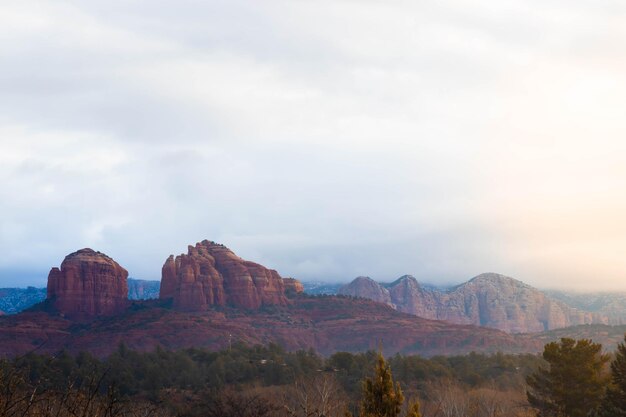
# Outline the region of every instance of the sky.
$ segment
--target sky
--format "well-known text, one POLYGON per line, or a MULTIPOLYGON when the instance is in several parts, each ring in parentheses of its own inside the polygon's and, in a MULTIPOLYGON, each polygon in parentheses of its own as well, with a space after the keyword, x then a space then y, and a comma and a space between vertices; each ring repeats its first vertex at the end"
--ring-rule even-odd
POLYGON ((538 287, 586 290, 626 290, 626 3, 622 0, 565 0, 307 1, 93 0, 65 1, 3 0, 0 4, 0 286, 45 285, 48 271, 75 250, 88 246, 112 256, 136 278, 157 280, 167 255, 186 252, 187 245, 207 238, 225 244, 239 255, 302 280, 346 282, 362 274, 384 282, 409 273, 421 281, 438 284, 457 284, 483 272, 500 272, 538 287))

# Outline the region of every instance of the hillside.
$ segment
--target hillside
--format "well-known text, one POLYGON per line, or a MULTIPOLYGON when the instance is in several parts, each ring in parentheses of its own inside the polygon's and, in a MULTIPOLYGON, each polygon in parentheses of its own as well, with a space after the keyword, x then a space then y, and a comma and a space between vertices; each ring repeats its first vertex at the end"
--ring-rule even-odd
POLYGON ((271 306, 254 312, 231 308, 215 308, 200 312, 184 312, 171 309, 165 301, 137 301, 123 314, 78 323, 46 310, 46 303, 41 304, 34 310, 17 315, 0 317, 0 355, 14 355, 24 353, 36 348, 42 352, 54 352, 63 349, 75 352, 85 350, 101 355, 109 354, 122 342, 133 349, 150 350, 157 346, 173 349, 195 346, 216 349, 227 347, 230 341, 239 341, 251 344, 277 343, 290 350, 313 348, 324 355, 339 351, 357 352, 377 348, 380 342, 388 353, 414 353, 427 356, 442 354, 460 354, 470 352, 538 352, 542 345, 527 336, 513 336, 500 331, 473 326, 459 325, 419 318, 396 311, 387 306, 367 300, 336 297, 314 297, 300 296, 291 300, 289 306, 271 306))

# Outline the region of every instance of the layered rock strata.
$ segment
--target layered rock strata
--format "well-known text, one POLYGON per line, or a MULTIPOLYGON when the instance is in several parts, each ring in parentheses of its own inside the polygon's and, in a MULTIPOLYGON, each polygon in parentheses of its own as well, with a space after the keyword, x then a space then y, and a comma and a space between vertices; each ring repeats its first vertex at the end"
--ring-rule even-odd
POLYGON ((162 276, 159 299, 173 299, 173 306, 178 309, 188 311, 203 311, 214 305, 221 306, 229 305, 246 309, 257 309, 264 305, 286 305, 285 287, 281 276, 274 270, 270 270, 259 264, 244 260, 223 245, 205 240, 193 246, 188 246, 188 254, 182 254, 176 257, 172 255, 167 259, 162 269, 162 276))
POLYGON ((601 315, 572 308, 561 302, 552 299, 540 291, 520 281, 496 273, 488 273, 480 275, 465 283, 446 291, 441 291, 423 288, 414 277, 407 275, 389 284, 380 284, 366 277, 359 277, 347 285, 339 289, 339 294, 368 298, 391 306, 397 310, 425 318, 447 321, 458 324, 471 324, 494 328, 514 333, 537 332, 581 324, 606 323, 607 319, 601 315))
POLYGON ((47 297, 57 311, 68 316, 96 316, 111 315, 123 312, 128 305, 128 289, 127 282, 128 272, 111 258, 100 252, 85 248, 66 256, 59 268, 53 267, 48 275, 47 297))

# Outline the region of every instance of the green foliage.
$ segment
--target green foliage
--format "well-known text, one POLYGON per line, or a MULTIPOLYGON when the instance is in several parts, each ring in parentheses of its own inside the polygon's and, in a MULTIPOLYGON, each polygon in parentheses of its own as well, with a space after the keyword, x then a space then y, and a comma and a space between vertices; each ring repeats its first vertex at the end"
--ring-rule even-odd
MULTIPOLYGON (((374 369, 380 368, 380 355, 373 351, 359 353, 337 352, 326 359, 311 350, 288 352, 276 344, 265 346, 249 346, 235 342, 231 348, 218 351, 210 351, 203 349, 189 349, 174 351, 158 348, 151 352, 137 352, 122 344, 112 355, 106 358, 98 358, 86 353, 73 354, 63 350, 51 356, 31 353, 19 358, 0 363, 0 371, 13 375, 17 391, 36 386, 46 392, 55 391, 60 392, 68 386, 91 386, 94 375, 102 375, 97 395, 106 396, 108 387, 114 387, 119 398, 131 402, 139 400, 161 405, 173 413, 182 416, 206 415, 211 410, 219 409, 227 399, 219 393, 229 393, 229 400, 243 393, 245 398, 262 400, 256 394, 261 393, 273 401, 284 401, 282 395, 272 394, 273 390, 284 392, 297 385, 296 381, 317 381, 323 376, 333 380, 341 402, 357 415, 362 397, 364 382, 369 375, 371 382, 374 369)), ((424 358, 419 356, 396 355, 386 360, 386 366, 392 370, 394 379, 393 390, 400 389, 406 398, 428 398, 426 392, 436 386, 453 383, 465 390, 497 383, 498 388, 522 390, 523 376, 532 372, 544 361, 535 355, 493 355, 472 354, 464 356, 424 358)), ((412 409, 404 403, 400 415, 414 416, 418 408, 412 409)), ((428 401, 421 403, 424 413, 430 413, 428 401)), ((320 384, 307 387, 314 392, 320 384)), ((227 406, 234 409, 235 402, 227 406)))
POLYGON ((611 363, 611 385, 607 390, 605 397, 599 409, 598 415, 604 417, 626 417, 626 336, 624 337, 625 342, 618 344, 614 359, 611 363))
POLYGON ((397 417, 404 402, 404 396, 399 384, 394 384, 391 369, 380 352, 377 358, 377 362, 373 378, 366 378, 363 385, 363 396, 360 417, 397 417))
MULTIPOLYGON (((69 380, 84 381, 94 372, 104 373, 104 387, 114 383, 122 396, 138 396, 157 401, 163 390, 172 389, 197 391, 206 389, 221 390, 228 387, 276 386, 293 384, 297 380, 310 378, 321 373, 332 373, 342 388, 355 403, 361 394, 363 381, 377 364, 378 354, 373 351, 358 353, 338 352, 325 359, 309 349, 288 353, 278 345, 251 346, 235 343, 232 348, 214 352, 201 349, 189 349, 171 352, 160 347, 151 352, 136 352, 121 344, 115 353, 104 359, 94 357, 87 353, 71 354, 65 351, 50 356, 31 353, 4 365, 27 370, 28 379, 32 382, 40 381, 48 386, 65 386, 69 380)), ((542 360, 535 355, 491 355, 472 354, 465 356, 424 358, 419 356, 394 355, 388 362, 397 381, 401 383, 403 391, 417 396, 434 382, 453 380, 468 388, 494 383, 503 388, 522 389, 524 377, 538 367, 542 360)))
POLYGON ((597 408, 600 402, 607 384, 607 378, 604 369, 610 357, 601 353, 603 345, 594 343, 587 339, 576 340, 563 337, 560 342, 553 342, 545 345, 543 355, 549 366, 538 370, 527 378, 528 387, 527 396, 531 405, 539 410, 539 417, 584 417, 597 408))

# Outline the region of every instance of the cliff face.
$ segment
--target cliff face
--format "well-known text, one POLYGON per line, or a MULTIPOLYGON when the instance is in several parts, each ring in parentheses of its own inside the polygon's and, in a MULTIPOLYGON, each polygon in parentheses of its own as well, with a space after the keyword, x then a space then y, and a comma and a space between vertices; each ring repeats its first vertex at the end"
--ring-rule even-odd
POLYGON ((536 332, 581 324, 606 323, 606 318, 601 315, 575 309, 550 298, 540 291, 520 281, 499 274, 487 273, 478 276, 467 282, 447 291, 428 290, 421 287, 414 277, 405 276, 390 284, 380 284, 370 279, 365 280, 361 276, 339 290, 340 294, 362 297, 389 304, 398 310, 424 318, 443 320, 458 324, 471 324, 494 328, 513 333, 536 332), (390 294, 387 301, 385 294, 390 294))
POLYGON ((127 280, 128 272, 112 259, 105 254, 86 248, 78 251, 67 256, 62 263, 60 268, 52 268, 49 274, 47 289, 47 297, 58 311, 68 316, 96 316, 117 314, 123 311, 128 305, 128 291, 127 280))
POLYGON ((287 305, 283 281, 278 273, 253 262, 246 261, 237 256, 229 249, 217 243, 205 240, 193 246, 188 246, 188 253, 169 257, 162 268, 162 276, 159 299, 172 299, 175 308, 190 311, 202 311, 213 305, 223 306, 228 305, 249 309, 257 309, 263 305, 287 305))

